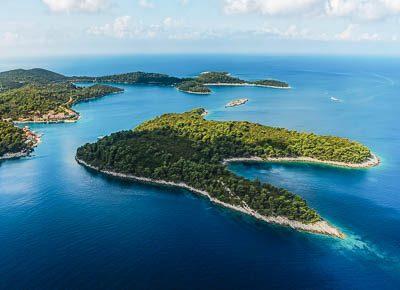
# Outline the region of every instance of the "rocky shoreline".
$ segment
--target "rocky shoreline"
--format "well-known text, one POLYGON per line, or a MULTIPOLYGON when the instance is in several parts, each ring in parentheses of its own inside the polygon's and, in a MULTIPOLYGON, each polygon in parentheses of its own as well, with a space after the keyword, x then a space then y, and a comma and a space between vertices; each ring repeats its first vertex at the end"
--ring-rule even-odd
POLYGON ((380 163, 380 159, 374 154, 372 154, 372 157, 366 161, 362 163, 350 163, 334 161, 326 161, 308 157, 284 157, 274 158, 270 157, 265 159, 260 157, 238 158, 230 158, 224 160, 224 164, 232 162, 289 162, 312 163, 322 164, 339 167, 354 168, 368 168, 378 166, 380 163))
POLYGON ((251 209, 247 204, 243 202, 242 206, 232 205, 221 201, 210 196, 208 192, 196 189, 184 183, 177 183, 135 176, 133 175, 119 173, 100 169, 85 162, 86 161, 81 160, 76 157, 76 161, 83 166, 110 176, 132 180, 144 183, 154 184, 166 186, 170 186, 182 188, 206 197, 212 202, 219 205, 254 217, 260 220, 270 223, 290 227, 296 230, 330 236, 343 239, 346 236, 340 230, 325 221, 321 221, 310 224, 306 224, 298 221, 290 220, 286 217, 282 216, 264 216, 251 209))
POLYGON ((29 156, 33 150, 33 148, 37 147, 40 142, 41 142, 41 136, 33 132, 28 129, 26 129, 26 134, 30 136, 31 136, 33 144, 32 145, 30 148, 30 150, 25 150, 18 152, 11 153, 7 153, 1 156, 0 157, 0 161, 8 160, 12 159, 16 159, 29 156))
POLYGON ((208 86, 244 86, 259 87, 263 87, 279 89, 291 89, 291 87, 290 86, 286 87, 274 86, 270 85, 266 85, 247 83, 206 83, 203 85, 208 86))
POLYGON ((213 93, 211 92, 201 92, 189 91, 178 89, 177 89, 178 91, 191 94, 204 95, 208 95, 213 93))
POLYGON ((78 118, 74 119, 69 119, 51 120, 44 120, 26 121, 13 121, 14 124, 53 124, 70 123, 75 123, 79 121, 80 117, 80 115, 78 118))

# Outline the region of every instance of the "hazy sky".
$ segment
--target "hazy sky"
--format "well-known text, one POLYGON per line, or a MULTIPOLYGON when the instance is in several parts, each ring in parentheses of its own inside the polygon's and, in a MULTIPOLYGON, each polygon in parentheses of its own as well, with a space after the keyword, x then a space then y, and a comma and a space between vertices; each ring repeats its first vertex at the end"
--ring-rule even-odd
POLYGON ((14 56, 80 54, 157 53, 272 53, 295 54, 299 53, 390 54, 400 54, 400 0, 167 0, 1 0, 0 19, 0 57, 14 56))

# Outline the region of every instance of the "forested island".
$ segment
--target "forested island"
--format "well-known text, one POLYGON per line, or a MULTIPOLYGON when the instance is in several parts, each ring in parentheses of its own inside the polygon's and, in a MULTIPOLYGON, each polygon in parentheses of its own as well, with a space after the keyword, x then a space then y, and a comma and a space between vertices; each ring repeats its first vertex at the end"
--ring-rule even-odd
POLYGON ((267 79, 266 80, 246 81, 236 77, 231 76, 228 72, 203 72, 195 79, 199 82, 205 85, 215 86, 222 85, 228 85, 237 86, 235 85, 244 86, 259 86, 264 87, 285 88, 289 88, 289 84, 285 82, 275 80, 271 80, 267 79))
POLYGON ((228 170, 225 161, 279 158, 285 157, 294 158, 306 157, 321 161, 350 163, 358 165, 369 161, 373 156, 369 149, 358 143, 342 138, 295 132, 280 128, 274 128, 248 122, 230 122, 208 121, 203 118, 205 109, 197 109, 181 114, 167 114, 144 123, 134 130, 115 133, 92 144, 86 144, 78 149, 76 158, 79 163, 98 171, 118 177, 134 179, 143 182, 155 183, 182 187, 206 196, 218 204, 249 214, 266 221, 289 226, 301 230, 339 237, 343 237, 342 233, 322 219, 302 198, 286 190, 256 181, 251 181, 236 175, 228 170))
POLYGON ((188 80, 190 81, 185 81, 181 83, 176 86, 178 90, 188 93, 197 94, 209 94, 212 92, 210 88, 209 88, 203 84, 194 80, 188 80))
POLYGON ((226 72, 205 72, 196 77, 190 78, 183 78, 173 77, 165 74, 138 72, 133 72, 131 73, 120 74, 98 77, 76 76, 70 78, 75 82, 93 82, 110 83, 133 84, 146 84, 170 86, 174 86, 179 90, 187 93, 200 94, 209 94, 213 91, 207 86, 239 86, 237 85, 246 86, 273 87, 276 88, 290 88, 287 83, 275 80, 266 80, 246 81, 232 76, 226 72))

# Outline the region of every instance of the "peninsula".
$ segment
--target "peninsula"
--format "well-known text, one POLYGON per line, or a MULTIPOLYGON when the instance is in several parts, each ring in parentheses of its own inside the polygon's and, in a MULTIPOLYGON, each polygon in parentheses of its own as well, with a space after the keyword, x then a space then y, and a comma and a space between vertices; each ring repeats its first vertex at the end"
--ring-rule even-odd
POLYGON ((34 147, 38 145, 40 141, 40 136, 34 132, 30 131, 28 127, 20 128, 15 126, 9 122, 0 121, 0 160, 10 159, 22 157, 27 156, 32 152, 34 147))
POLYGON ((267 160, 271 158, 312 158, 321 162, 338 162, 355 165, 363 164, 374 158, 369 149, 359 143, 342 138, 303 133, 246 122, 231 122, 209 121, 204 119, 205 109, 197 109, 181 114, 166 114, 144 123, 134 130, 118 132, 103 138, 95 143, 82 146, 77 151, 76 158, 79 163, 87 167, 115 177, 126 178, 142 182, 181 187, 205 196, 215 203, 250 215, 268 222, 288 226, 299 230, 342 238, 344 234, 324 220, 300 197, 286 190, 256 181, 251 181, 236 175, 227 169, 226 162, 238 160, 267 160))
POLYGON ((19 69, 0 73, 0 159, 16 158, 29 155, 33 149, 40 141, 40 137, 26 127, 22 129, 13 125, 16 123, 45 123, 74 122, 79 119, 79 113, 73 110, 72 106, 78 102, 100 97, 113 93, 123 91, 119 88, 103 85, 95 85, 88 87, 79 87, 71 83, 70 78, 53 72, 42 69, 36 69, 26 70, 19 69))

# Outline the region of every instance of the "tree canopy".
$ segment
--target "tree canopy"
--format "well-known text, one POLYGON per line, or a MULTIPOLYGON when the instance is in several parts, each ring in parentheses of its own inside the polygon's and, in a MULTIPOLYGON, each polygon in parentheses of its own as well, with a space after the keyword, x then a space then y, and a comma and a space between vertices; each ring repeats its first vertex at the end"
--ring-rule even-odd
POLYGON ((197 109, 183 114, 166 114, 144 123, 133 130, 115 133, 92 144, 87 144, 77 149, 77 158, 97 168, 136 176, 175 182, 183 182, 197 189, 206 191, 213 197, 223 202, 235 205, 247 206, 265 216, 281 216, 306 223, 311 223, 321 220, 320 216, 300 197, 283 189, 271 185, 245 179, 229 171, 222 161, 227 158, 237 157, 308 156, 326 160, 353 162, 361 162, 370 156, 369 150, 361 144, 342 138, 303 133, 246 122, 230 122, 208 121, 203 118, 204 109, 197 109))

